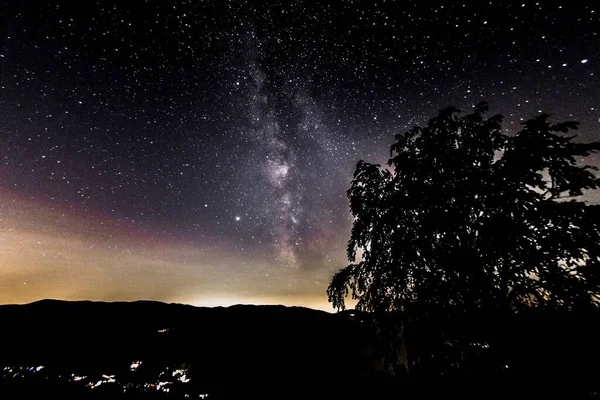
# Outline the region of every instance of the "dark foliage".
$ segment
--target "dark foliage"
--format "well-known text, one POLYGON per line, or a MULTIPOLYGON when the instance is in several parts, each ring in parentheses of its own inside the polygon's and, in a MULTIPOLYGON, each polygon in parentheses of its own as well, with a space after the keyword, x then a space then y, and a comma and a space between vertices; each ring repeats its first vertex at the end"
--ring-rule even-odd
POLYGON ((473 113, 459 117, 455 108, 444 109, 423 128, 417 126, 405 134, 396 136, 388 169, 361 161, 358 165, 348 195, 355 220, 348 246, 348 258, 354 262, 336 274, 328 290, 329 298, 335 308, 345 308, 344 298, 349 292, 357 301, 357 309, 367 311, 404 311, 412 307, 435 310, 450 308, 495 310, 504 307, 515 309, 532 306, 558 308, 595 304, 600 290, 597 267, 600 254, 600 238, 597 206, 590 206, 577 199, 585 189, 598 189, 600 182, 591 171, 593 167, 580 165, 583 158, 600 149, 600 143, 579 143, 561 134, 577 127, 577 122, 550 123, 546 114, 523 123, 524 127, 515 137, 501 133, 501 116, 482 117, 488 106, 483 103, 476 106, 473 113), (359 249, 362 253, 356 262, 359 249))
POLYGON ((591 166, 583 165, 586 157, 600 149, 600 143, 580 143, 569 131, 577 128, 577 122, 551 123, 545 114, 525 122, 521 131, 513 136, 502 134, 500 114, 485 118, 487 104, 479 103, 470 114, 461 116, 455 108, 444 109, 424 127, 417 126, 402 135, 396 135, 387 167, 359 161, 348 194, 352 214, 355 218, 347 251, 351 264, 334 275, 327 292, 333 307, 344 310, 347 295, 357 301, 356 309, 374 314, 379 321, 395 320, 380 329, 393 345, 399 325, 404 327, 403 337, 407 343, 409 359, 403 366, 446 374, 455 367, 476 370, 489 361, 489 368, 500 370, 499 353, 517 345, 520 336, 513 334, 528 325, 525 321, 543 321, 547 314, 559 325, 563 314, 596 316, 600 290, 599 260, 600 256, 599 206, 586 204, 581 198, 585 191, 598 188, 600 183, 591 166), (494 350, 486 350, 493 341, 494 350), (479 360, 469 368, 469 361, 479 360))

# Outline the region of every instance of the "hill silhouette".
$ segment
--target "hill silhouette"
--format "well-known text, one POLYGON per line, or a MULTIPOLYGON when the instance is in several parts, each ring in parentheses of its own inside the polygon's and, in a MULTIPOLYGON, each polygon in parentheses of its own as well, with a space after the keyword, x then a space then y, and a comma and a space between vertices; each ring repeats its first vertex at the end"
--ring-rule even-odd
POLYGON ((143 362, 136 379, 140 379, 140 375, 155 376, 168 367, 188 364, 191 381, 199 391, 212 394, 212 398, 236 395, 252 396, 283 395, 290 393, 303 396, 326 384, 330 388, 332 382, 351 382, 362 377, 367 333, 362 324, 344 314, 333 314, 300 307, 240 305, 228 307, 206 308, 149 301, 103 303, 87 301, 73 302, 43 300, 31 304, 0 306, 0 343, 4 343, 0 366, 44 366, 46 371, 54 371, 91 377, 106 375, 124 376, 132 362, 138 360, 143 362))
POLYGON ((149 301, 103 303, 87 301, 75 302, 44 300, 29 304, 0 306, 0 399, 42 398, 55 395, 63 399, 127 399, 194 398, 227 399, 305 398, 360 399, 422 398, 431 395, 513 395, 526 396, 544 394, 587 395, 598 392, 597 376, 600 351, 594 328, 599 315, 596 309, 583 313, 539 313, 534 310, 509 320, 486 314, 470 321, 459 318, 440 318, 421 321, 420 340, 433 332, 443 331, 447 341, 443 347, 430 349, 434 357, 424 364, 431 367, 412 370, 405 375, 393 376, 382 374, 378 357, 378 340, 370 314, 350 310, 333 314, 300 307, 238 305, 229 307, 206 308, 149 301), (459 338, 471 338, 471 351, 458 354, 452 344, 459 338), (454 366, 440 375, 439 366, 449 364, 454 366))

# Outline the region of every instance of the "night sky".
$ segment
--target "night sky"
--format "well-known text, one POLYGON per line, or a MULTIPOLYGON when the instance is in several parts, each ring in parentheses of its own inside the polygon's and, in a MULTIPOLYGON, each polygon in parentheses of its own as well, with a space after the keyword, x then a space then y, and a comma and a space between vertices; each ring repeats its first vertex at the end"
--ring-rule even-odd
POLYGON ((324 292, 334 272, 347 264, 345 249, 352 221, 346 195, 357 160, 386 163, 394 135, 425 121, 450 104, 466 111, 474 104, 487 99, 491 112, 504 114, 507 132, 516 132, 520 121, 548 111, 554 120, 578 119, 582 140, 600 140, 600 4, 596 1, 482 1, 462 3, 435 1, 201 1, 35 1, 0 1, 0 303, 22 303, 44 298, 110 300, 151 299, 200 305, 260 304, 273 303, 330 309, 324 292))

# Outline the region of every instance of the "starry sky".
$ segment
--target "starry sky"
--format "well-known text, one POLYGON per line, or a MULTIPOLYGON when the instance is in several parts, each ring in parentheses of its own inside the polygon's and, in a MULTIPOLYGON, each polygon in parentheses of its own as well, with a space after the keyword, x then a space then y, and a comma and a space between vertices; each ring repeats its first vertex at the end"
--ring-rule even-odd
POLYGON ((504 114, 506 132, 517 132, 520 122, 544 111, 559 119, 578 119, 582 140, 600 140, 600 4, 596 1, 351 1, 161 1, 157 0, 0 1, 0 303, 25 303, 43 298, 109 300, 149 299, 213 306, 240 303, 298 305, 331 310, 324 293, 333 273, 347 264, 345 249, 352 222, 346 195, 357 161, 385 163, 395 134, 426 121, 440 109, 452 104, 466 111, 475 103, 487 99, 491 112, 504 114))

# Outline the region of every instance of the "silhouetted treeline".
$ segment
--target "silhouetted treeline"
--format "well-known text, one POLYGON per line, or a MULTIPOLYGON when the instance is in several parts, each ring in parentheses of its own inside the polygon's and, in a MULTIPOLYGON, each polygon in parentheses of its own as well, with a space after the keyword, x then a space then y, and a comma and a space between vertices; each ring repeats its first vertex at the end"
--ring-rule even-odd
POLYGON ((502 115, 486 117, 487 103, 475 104, 472 113, 463 115, 454 107, 445 108, 423 126, 416 126, 394 138, 387 167, 358 161, 348 196, 354 221, 346 252, 350 263, 335 274, 327 291, 331 304, 342 311, 349 296, 373 323, 374 355, 382 383, 371 387, 390 388, 390 392, 448 392, 452 386, 461 394, 484 385, 483 397, 496 393, 521 396, 524 391, 556 395, 562 389, 568 394, 587 394, 597 391, 596 377, 599 371, 595 364, 599 354, 595 327, 600 315, 600 205, 584 201, 584 192, 600 188, 595 166, 585 164, 589 156, 600 151, 600 142, 584 143, 571 133, 579 127, 575 121, 553 123, 545 113, 524 122, 520 131, 510 135, 502 128, 502 115))

